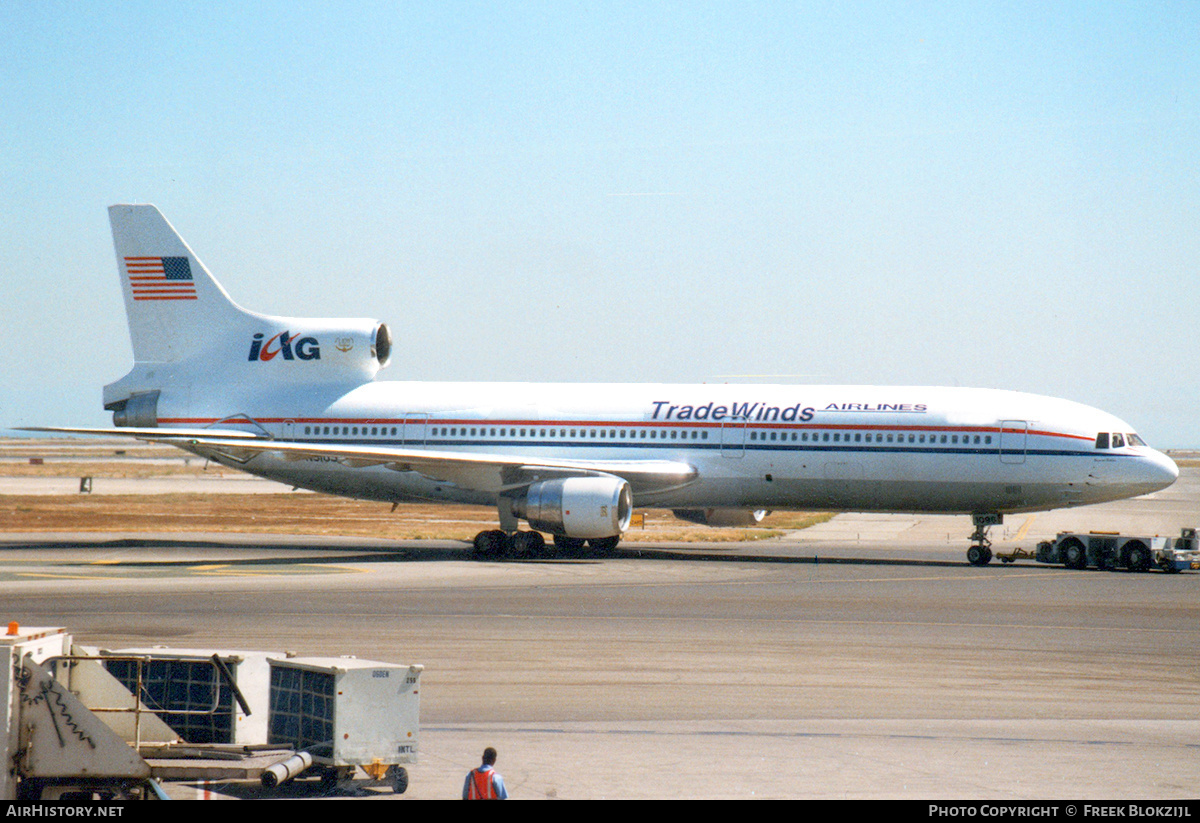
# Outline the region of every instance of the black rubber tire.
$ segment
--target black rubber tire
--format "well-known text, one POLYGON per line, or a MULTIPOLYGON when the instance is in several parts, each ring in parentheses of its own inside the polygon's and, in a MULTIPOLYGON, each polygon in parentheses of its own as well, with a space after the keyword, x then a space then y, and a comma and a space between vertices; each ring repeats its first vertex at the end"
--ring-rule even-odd
POLYGON ((609 552, 616 548, 620 541, 620 535, 603 538, 594 538, 587 541, 589 546, 595 551, 600 552, 609 552))
POLYGON ((1082 570, 1087 568, 1087 553, 1083 544, 1079 541, 1073 538, 1064 542, 1060 548, 1061 555, 1065 566, 1072 569, 1082 570))

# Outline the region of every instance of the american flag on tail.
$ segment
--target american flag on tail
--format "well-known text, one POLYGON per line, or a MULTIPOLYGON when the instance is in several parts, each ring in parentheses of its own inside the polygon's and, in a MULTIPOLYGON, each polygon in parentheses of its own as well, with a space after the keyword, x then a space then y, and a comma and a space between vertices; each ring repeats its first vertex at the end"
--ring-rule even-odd
POLYGON ((125 257, 124 261, 134 301, 161 300, 197 300, 195 285, 191 272, 188 257, 125 257))

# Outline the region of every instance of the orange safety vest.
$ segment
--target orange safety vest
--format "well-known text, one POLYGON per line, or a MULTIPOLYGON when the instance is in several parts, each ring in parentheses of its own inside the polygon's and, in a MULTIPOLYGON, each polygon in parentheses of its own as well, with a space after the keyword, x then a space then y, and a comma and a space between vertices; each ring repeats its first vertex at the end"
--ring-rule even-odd
POLYGON ((492 776, 494 772, 491 768, 479 768, 471 771, 468 792, 468 800, 489 799, 498 799, 492 776))

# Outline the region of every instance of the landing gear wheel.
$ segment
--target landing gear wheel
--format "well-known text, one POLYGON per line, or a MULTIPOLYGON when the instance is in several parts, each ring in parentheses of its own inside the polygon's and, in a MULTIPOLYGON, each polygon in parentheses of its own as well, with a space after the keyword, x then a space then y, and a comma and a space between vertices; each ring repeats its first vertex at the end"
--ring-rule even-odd
POLYGON ((583 539, 567 537, 568 536, 555 534, 552 541, 557 549, 565 551, 581 551, 585 546, 587 541, 583 539))
POLYGON ((616 548, 620 541, 620 535, 615 535, 610 537, 589 539, 588 544, 594 550, 600 552, 607 552, 616 548))
POLYGON ((989 547, 978 545, 972 545, 967 552, 967 557, 969 564, 977 566, 984 566, 991 562, 993 555, 989 547))
POLYGON ((988 565, 993 557, 991 542, 988 537, 988 529, 992 526, 1002 522, 1002 515, 996 514, 972 514, 972 521, 975 528, 970 538, 972 543, 967 552, 967 560, 971 565, 980 566, 988 565))
POLYGON ((534 557, 542 555, 545 551, 546 542, 540 532, 532 531, 516 532, 511 541, 513 554, 519 556, 527 556, 534 557))
POLYGON ((508 553, 510 542, 507 534, 499 530, 491 530, 478 533, 474 539, 474 553, 476 557, 483 559, 501 557, 508 553))

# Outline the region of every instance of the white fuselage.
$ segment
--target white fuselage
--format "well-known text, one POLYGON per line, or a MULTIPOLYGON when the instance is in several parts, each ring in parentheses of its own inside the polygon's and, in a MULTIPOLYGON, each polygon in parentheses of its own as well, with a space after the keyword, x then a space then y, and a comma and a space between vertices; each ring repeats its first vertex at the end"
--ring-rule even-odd
MULTIPOLYGON (((236 425, 243 414, 280 439, 302 443, 395 447, 516 456, 535 464, 539 459, 673 461, 696 467, 695 478, 671 488, 642 488, 633 480, 634 504, 640 507, 830 510, 1001 514, 1081 505, 1130 497, 1164 488, 1178 472, 1168 457, 1145 445, 1097 448, 1098 432, 1132 434, 1130 425, 1098 409, 1054 398, 997 390, 920 387, 620 384, 422 383, 379 381, 352 387, 308 387, 257 391, 244 383, 223 396, 193 390, 185 407, 164 393, 159 426, 236 425)), ((268 452, 243 463, 215 457, 239 469, 303 488, 362 498, 392 501, 417 499, 494 505, 498 493, 380 466, 355 468, 326 455, 286 459, 268 452)))

